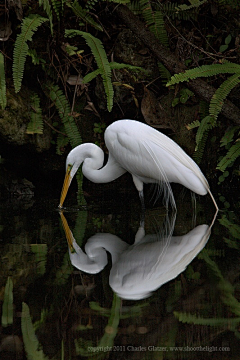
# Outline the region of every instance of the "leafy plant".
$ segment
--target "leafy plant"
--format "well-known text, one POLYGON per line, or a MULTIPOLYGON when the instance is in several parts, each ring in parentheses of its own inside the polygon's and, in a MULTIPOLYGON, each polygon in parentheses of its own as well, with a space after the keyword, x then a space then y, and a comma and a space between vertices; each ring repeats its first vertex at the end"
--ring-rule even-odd
POLYGON ((4 64, 4 57, 2 53, 0 53, 0 104, 3 110, 6 106, 7 105, 6 90, 5 71, 4 64))
POLYGON ((50 98, 54 103, 58 111, 59 115, 62 120, 66 134, 68 137, 72 147, 74 147, 82 143, 82 139, 77 127, 74 117, 71 114, 71 109, 66 97, 62 91, 58 86, 51 83, 46 86, 46 89, 48 93, 50 98))
POLYGON ((3 327, 6 327, 13 324, 13 283, 11 277, 8 277, 4 292, 4 298, 2 308, 2 314, 1 323, 3 327))
POLYGON ((31 99, 31 108, 32 106, 31 118, 30 122, 28 124, 26 132, 28 134, 42 134, 43 132, 43 126, 42 111, 40 105, 40 100, 37 94, 34 94, 31 99))
POLYGON ((41 24, 49 19, 44 18, 37 14, 32 14, 23 19, 21 27, 21 33, 17 37, 14 47, 13 58, 13 79, 15 91, 16 93, 19 92, 21 87, 26 59, 28 52, 28 46, 27 41, 31 41, 34 33, 41 24))
POLYGON ((48 358, 49 357, 45 356, 38 340, 36 336, 30 314, 29 308, 27 304, 26 303, 22 303, 22 307, 21 326, 22 332, 25 351, 26 351, 28 359, 47 360, 48 358))
MULTIPOLYGON (((222 64, 203 65, 203 66, 187 70, 183 73, 175 74, 167 84, 169 86, 201 77, 215 76, 221 74, 233 74, 222 83, 213 95, 209 105, 209 114, 204 117, 199 125, 196 136, 196 149, 199 153, 198 159, 201 159, 207 139, 208 134, 211 129, 217 126, 217 119, 226 98, 233 88, 240 83, 240 65, 234 63, 226 62, 222 64)), ((240 155, 240 143, 238 139, 235 144, 231 146, 226 155, 217 165, 217 169, 224 172, 227 167, 233 164, 233 163, 240 155)), ((189 128, 197 127, 195 122, 189 125, 189 128)))
POLYGON ((112 84, 111 79, 111 69, 102 42, 91 34, 82 31, 76 30, 66 30, 65 32, 66 36, 70 37, 79 36, 79 35, 83 37, 90 48, 98 66, 98 71, 102 78, 105 91, 107 98, 107 106, 109 113, 112 109, 113 105, 113 97, 114 93, 112 84))
POLYGON ((82 8, 82 7, 77 0, 73 1, 75 2, 67 2, 66 5, 72 9, 76 16, 86 23, 92 26, 98 30, 99 31, 103 31, 103 30, 102 26, 97 23, 88 12, 87 10, 82 8))

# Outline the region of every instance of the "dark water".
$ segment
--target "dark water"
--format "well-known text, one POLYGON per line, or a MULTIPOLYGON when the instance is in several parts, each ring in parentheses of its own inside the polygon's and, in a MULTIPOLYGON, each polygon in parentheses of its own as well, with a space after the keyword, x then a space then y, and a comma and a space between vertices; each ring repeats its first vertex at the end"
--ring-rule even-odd
POLYGON ((99 198, 78 211, 65 211, 64 216, 74 237, 83 250, 86 242, 92 257, 89 261, 84 254, 69 253, 67 240, 60 216, 56 210, 59 199, 39 198, 8 198, 1 204, 1 279, 0 297, 1 305, 0 359, 80 359, 84 358, 117 359, 240 359, 240 288, 239 275, 240 269, 239 252, 240 228, 237 224, 236 209, 224 199, 219 203, 222 207, 213 226, 209 228, 214 217, 214 207, 209 199, 198 198, 195 212, 188 192, 177 200, 178 213, 176 219, 159 204, 147 209, 145 219, 145 238, 140 224, 140 206, 138 198, 120 200, 115 194, 104 202, 99 198), (70 260, 77 261, 80 268, 85 267, 85 272, 73 267, 70 260), (94 234, 101 233, 100 237, 94 234))

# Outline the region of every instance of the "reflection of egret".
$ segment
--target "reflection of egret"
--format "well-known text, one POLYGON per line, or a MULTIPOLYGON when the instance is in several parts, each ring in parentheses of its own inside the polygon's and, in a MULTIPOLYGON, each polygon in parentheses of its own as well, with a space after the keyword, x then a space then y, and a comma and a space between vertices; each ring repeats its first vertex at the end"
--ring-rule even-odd
POLYGON ((79 167, 83 162, 82 171, 85 177, 96 183, 105 183, 110 182, 116 179, 126 172, 130 172, 143 204, 143 183, 157 183, 163 186, 166 203, 170 201, 173 207, 176 207, 174 197, 169 183, 173 182, 181 184, 197 194, 204 195, 209 192, 216 207, 217 205, 212 195, 207 181, 197 164, 171 139, 147 125, 133 120, 119 120, 110 125, 105 132, 105 142, 109 152, 109 156, 107 164, 103 167, 104 155, 103 151, 95 144, 87 143, 75 147, 68 155, 66 162, 66 173, 59 206, 61 208, 65 199, 70 183, 79 167))
MULTIPOLYGON (((123 299, 141 299, 147 297, 155 290, 165 283, 173 279, 180 273, 185 270, 186 267, 204 247, 210 235, 211 226, 203 225, 198 226, 183 236, 171 236, 173 229, 169 229, 171 235, 160 239, 158 234, 146 235, 144 229, 141 225, 135 237, 135 244, 129 245, 116 236, 108 233, 99 233, 89 238, 85 246, 85 254, 77 244, 69 228, 64 215, 60 213, 69 246, 69 253, 72 264, 77 268, 88 273, 98 273, 107 265, 107 252, 110 252, 112 259, 112 267, 109 278, 109 283, 114 292, 123 299)), ((175 216, 171 224, 174 228, 175 216)))

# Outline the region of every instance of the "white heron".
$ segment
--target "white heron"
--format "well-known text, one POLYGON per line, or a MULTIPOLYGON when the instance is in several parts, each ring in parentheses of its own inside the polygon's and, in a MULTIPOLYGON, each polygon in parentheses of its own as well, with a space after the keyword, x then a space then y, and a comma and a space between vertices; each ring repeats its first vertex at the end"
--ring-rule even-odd
POLYGON ((210 190, 208 182, 198 166, 184 151, 180 146, 167 136, 147 125, 134 120, 118 120, 107 127, 104 135, 106 147, 108 148, 109 154, 108 160, 105 166, 103 166, 104 158, 104 154, 101 148, 94 144, 90 143, 82 144, 76 147, 68 154, 66 162, 66 173, 61 194, 59 208, 62 208, 70 184, 75 174, 82 163, 82 171, 84 176, 94 183, 108 183, 118 178, 126 172, 129 172, 132 176, 134 184, 139 192, 140 198, 143 204, 143 183, 156 183, 161 185, 164 191, 166 205, 170 201, 171 205, 176 208, 175 201, 170 184, 171 182, 181 184, 199 195, 205 195, 209 193, 217 210, 218 208, 216 202, 210 190))
POLYGON ((98 273, 104 269, 108 262, 107 252, 111 254, 112 262, 112 266, 109 276, 109 284, 115 293, 123 299, 134 300, 138 300, 150 296, 152 292, 160 287, 167 282, 173 279, 186 269, 187 265, 193 260, 206 244, 210 235, 212 224, 210 227, 204 224, 196 227, 186 234, 181 236, 172 236, 175 221, 175 217, 171 223, 172 228, 169 229, 169 236, 162 237, 157 234, 151 234, 145 235, 144 224, 141 224, 136 234, 134 244, 130 245, 125 242, 115 235, 107 233, 98 233, 89 238, 85 246, 85 253, 77 244, 62 212, 60 212, 62 222, 68 243, 69 249, 69 254, 72 265, 82 271, 92 274, 98 273))

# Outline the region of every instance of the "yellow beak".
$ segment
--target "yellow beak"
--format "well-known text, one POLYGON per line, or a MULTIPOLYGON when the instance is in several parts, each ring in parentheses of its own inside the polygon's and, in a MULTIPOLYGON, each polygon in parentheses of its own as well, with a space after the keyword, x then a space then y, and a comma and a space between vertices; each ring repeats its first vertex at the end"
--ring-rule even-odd
POLYGON ((73 253, 75 252, 73 245, 73 239, 74 241, 73 235, 69 227, 66 219, 65 216, 64 216, 62 211, 60 211, 60 215, 62 222, 65 233, 67 240, 69 248, 72 254, 73 253))
POLYGON ((65 199, 71 182, 71 178, 70 174, 71 174, 72 165, 68 165, 66 172, 62 189, 61 194, 59 208, 62 208, 63 204, 65 199))

